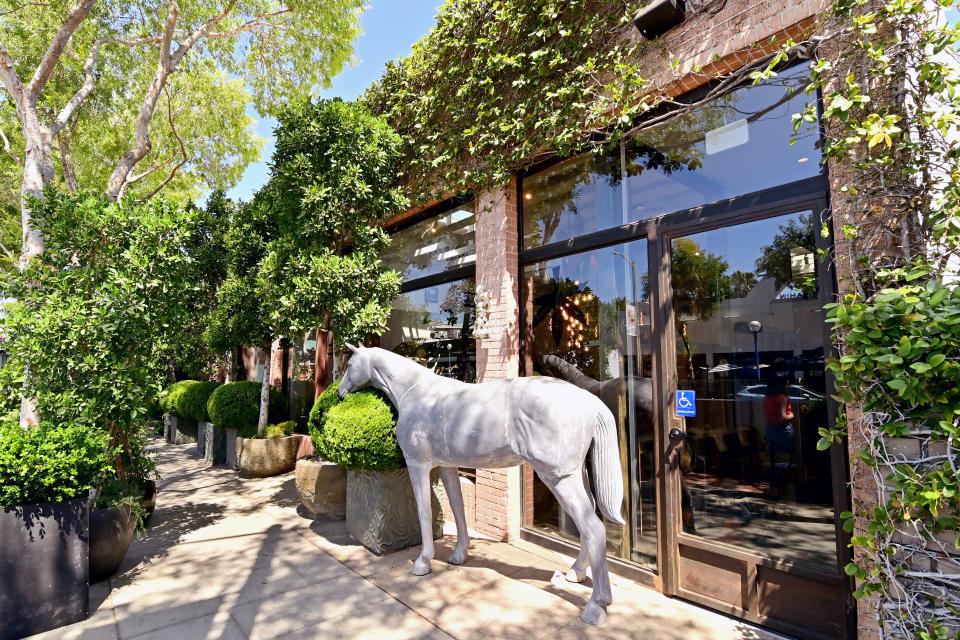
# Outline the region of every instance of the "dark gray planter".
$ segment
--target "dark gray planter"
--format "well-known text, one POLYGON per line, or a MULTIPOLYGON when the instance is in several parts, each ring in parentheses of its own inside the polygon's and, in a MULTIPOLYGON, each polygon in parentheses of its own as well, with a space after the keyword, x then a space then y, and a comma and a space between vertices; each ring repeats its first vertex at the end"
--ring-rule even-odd
POLYGON ((223 464, 226 460, 227 456, 226 445, 227 441, 226 434, 223 430, 215 428, 211 422, 200 422, 198 425, 198 444, 201 438, 205 441, 204 459, 211 465, 216 465, 223 464))
POLYGON ((176 416, 169 414, 164 414, 164 438, 168 443, 173 444, 176 438, 176 416))
POLYGON ((89 583, 99 582, 112 576, 120 566, 134 537, 134 526, 129 505, 121 508, 96 509, 90 512, 89 583))
POLYGON ((157 492, 157 486, 155 480, 147 480, 145 483, 144 494, 142 503, 146 513, 144 517, 144 525, 146 526, 151 518, 156 508, 157 492))
POLYGON ((207 435, 204 425, 208 423, 198 421, 197 425, 197 449, 200 457, 205 457, 205 451, 207 435))
POLYGON ((176 444, 185 444, 197 442, 197 434, 198 428, 197 421, 187 418, 175 417, 176 431, 176 444))
POLYGON ((83 620, 89 616, 88 584, 88 557, 89 513, 87 494, 82 497, 61 503, 26 505, 0 510, 0 638, 21 638, 83 620))
MULTIPOLYGON (((378 555, 393 552, 422 542, 417 510, 410 479, 406 469, 388 471, 369 471, 347 470, 346 508, 346 524, 348 532, 369 550, 378 555)), ((439 473, 435 470, 431 475, 433 526, 433 539, 441 538, 443 529, 443 515, 440 500, 440 490, 439 473)))
POLYGON ((224 429, 225 439, 225 453, 226 451, 225 462, 229 469, 238 470, 237 450, 237 429, 224 429))

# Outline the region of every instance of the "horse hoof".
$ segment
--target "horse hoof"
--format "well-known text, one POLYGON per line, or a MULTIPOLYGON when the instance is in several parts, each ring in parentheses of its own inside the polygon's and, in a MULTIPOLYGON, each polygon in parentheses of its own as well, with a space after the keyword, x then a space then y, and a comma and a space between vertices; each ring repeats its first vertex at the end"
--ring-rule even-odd
POLYGON ((414 564, 412 571, 411 570, 412 575, 421 576, 429 574, 431 570, 430 562, 418 557, 414 564))
POLYGON ((467 557, 467 553, 455 550, 451 555, 448 560, 449 564, 456 565, 462 565, 466 563, 467 557))
POLYGON ((582 612, 580 617, 583 622, 590 625, 598 626, 604 624, 607 616, 605 609, 601 606, 590 601, 582 612))
POLYGON ((581 571, 572 568, 566 573, 565 578, 568 582, 577 583, 581 583, 585 582, 587 575, 585 570, 581 571))

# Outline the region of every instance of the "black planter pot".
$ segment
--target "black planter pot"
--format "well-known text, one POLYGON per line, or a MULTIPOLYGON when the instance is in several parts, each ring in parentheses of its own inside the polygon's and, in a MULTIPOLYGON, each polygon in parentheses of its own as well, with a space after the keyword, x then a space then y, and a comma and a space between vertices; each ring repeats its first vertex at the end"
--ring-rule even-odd
POLYGON ((155 480, 148 480, 144 481, 144 489, 143 506, 146 512, 144 519, 144 525, 147 525, 155 510, 157 494, 157 486, 155 480))
POLYGON ((59 503, 26 505, 0 510, 0 638, 21 638, 86 619, 89 613, 88 586, 88 553, 89 517, 88 496, 59 503))
POLYGON ((122 562, 133 539, 134 526, 129 505, 121 508, 96 509, 90 512, 89 583, 99 582, 108 578, 116 572, 122 562))

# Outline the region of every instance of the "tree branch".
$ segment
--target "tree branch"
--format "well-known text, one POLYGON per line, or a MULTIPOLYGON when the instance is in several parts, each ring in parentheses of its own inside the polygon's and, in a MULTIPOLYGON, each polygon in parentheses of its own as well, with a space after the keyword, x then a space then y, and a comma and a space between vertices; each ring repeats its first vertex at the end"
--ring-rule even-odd
POLYGON ((179 15, 178 0, 169 0, 168 11, 157 70, 144 98, 135 126, 135 145, 123 154, 109 179, 106 194, 109 199, 114 200, 118 199, 127 182, 128 177, 134 166, 150 152, 152 146, 149 136, 149 124, 154 112, 159 94, 174 66, 170 56, 171 45, 179 15))
POLYGON ((238 4, 239 0, 232 0, 221 13, 209 20, 193 32, 184 40, 173 54, 171 61, 171 67, 175 67, 180 61, 198 41, 209 35, 211 29, 216 26, 228 16, 238 4))
POLYGON ((57 141, 66 184, 71 193, 77 194, 77 182, 75 169, 70 146, 72 135, 71 129, 67 128, 57 134, 57 141))
POLYGON ((167 111, 168 121, 171 131, 178 143, 181 151, 181 161, 175 165, 165 179, 155 188, 151 192, 141 199, 141 201, 149 200, 174 179, 180 169, 187 163, 188 159, 187 151, 184 142, 176 130, 173 114, 172 99, 169 90, 165 87, 164 91, 167 98, 167 111))
POLYGON ((235 37, 241 33, 255 30, 262 26, 269 25, 268 21, 272 18, 291 13, 291 9, 282 10, 256 17, 248 21, 242 25, 230 31, 220 32, 211 32, 206 36, 210 39, 227 39, 235 37))
POLYGON ((2 130, 0 128, 0 139, 2 139, 4 150, 7 154, 10 157, 19 165, 24 167, 24 161, 12 151, 9 141, 2 130))
POLYGON ((26 106, 24 99, 24 87, 17 71, 13 60, 4 44, 0 40, 0 77, 8 94, 14 102, 18 116, 23 125, 26 106))
POLYGON ((51 130, 53 135, 57 136, 70 119, 75 111, 86 99, 94 88, 94 76, 93 69, 99 54, 103 41, 98 39, 93 44, 83 66, 84 74, 84 82, 78 91, 69 99, 55 119, 51 126, 51 130))
POLYGON ((56 66, 65 48, 76 30, 87 17, 96 0, 78 0, 77 4, 70 10, 47 49, 26 89, 26 96, 34 104, 56 66))

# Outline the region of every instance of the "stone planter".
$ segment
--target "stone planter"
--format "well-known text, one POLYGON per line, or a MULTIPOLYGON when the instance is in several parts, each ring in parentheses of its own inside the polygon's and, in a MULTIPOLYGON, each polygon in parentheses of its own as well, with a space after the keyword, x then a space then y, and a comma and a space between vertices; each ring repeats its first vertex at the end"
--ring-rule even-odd
POLYGON ((86 619, 89 611, 88 588, 89 497, 85 493, 82 497, 60 503, 26 505, 0 510, 0 574, 3 586, 0 590, 0 638, 21 638, 86 619))
POLYGON ((175 444, 185 444, 197 442, 197 434, 198 428, 197 421, 191 419, 179 417, 175 417, 176 433, 175 444))
POLYGON ((238 438, 236 429, 224 429, 225 438, 226 464, 230 469, 236 470, 238 469, 237 458, 237 440, 238 438))
POLYGON ((90 583, 100 582, 112 576, 120 566, 134 537, 134 526, 129 505, 121 508, 94 509, 90 514, 89 579, 90 583))
MULTIPOLYGON (((409 476, 406 468, 389 471, 369 471, 347 470, 346 520, 347 531, 369 550, 378 555, 393 552, 422 542, 417 509, 409 476)), ((433 530, 434 539, 441 538, 443 529, 443 515, 441 507, 439 473, 435 471, 431 475, 433 530)))
POLYGON ((197 436, 196 440, 198 453, 201 458, 205 458, 205 450, 207 437, 207 433, 204 428, 205 422, 198 421, 197 425, 197 436))
POLYGON ((163 420, 164 422, 164 438, 168 443, 173 444, 176 438, 176 416, 169 414, 164 414, 163 420))
POLYGON ((345 519, 346 509, 346 471, 334 463, 317 458, 304 457, 296 462, 296 487, 301 503, 312 515, 323 518, 341 520, 345 519))
POLYGON ((274 439, 236 438, 237 466, 241 475, 247 477, 269 477, 292 471, 295 466, 297 452, 301 438, 297 435, 274 439))
POLYGON ((222 464, 227 460, 226 442, 227 444, 226 434, 223 430, 215 428, 211 422, 198 422, 198 445, 202 439, 205 444, 203 454, 204 458, 209 464, 214 465, 222 464))

